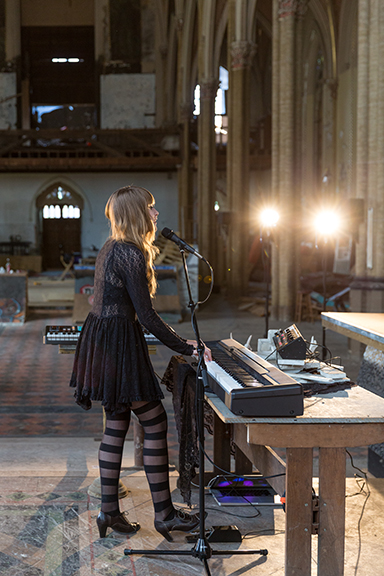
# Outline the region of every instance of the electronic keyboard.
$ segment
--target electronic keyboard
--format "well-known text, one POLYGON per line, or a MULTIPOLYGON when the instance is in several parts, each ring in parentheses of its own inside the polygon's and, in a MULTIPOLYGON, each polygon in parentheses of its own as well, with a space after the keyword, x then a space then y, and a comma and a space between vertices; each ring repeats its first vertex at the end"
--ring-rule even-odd
POLYGON ((270 363, 245 347, 233 339, 228 339, 206 343, 212 352, 213 361, 206 363, 210 388, 226 405, 234 414, 251 417, 262 416, 268 417, 293 416, 302 415, 304 410, 302 385, 270 363))
MULTIPOLYGON (((43 337, 43 344, 70 345, 76 345, 82 329, 81 325, 72 326, 68 325, 57 326, 47 325, 43 337)), ((156 345, 161 343, 155 336, 142 327, 143 329, 145 339, 148 345, 156 345)))

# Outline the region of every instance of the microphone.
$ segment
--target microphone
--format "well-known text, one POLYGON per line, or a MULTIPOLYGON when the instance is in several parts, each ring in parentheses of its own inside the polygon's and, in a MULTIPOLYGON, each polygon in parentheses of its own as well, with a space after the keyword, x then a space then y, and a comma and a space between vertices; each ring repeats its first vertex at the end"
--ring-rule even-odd
POLYGON ((179 248, 188 252, 196 256, 200 259, 204 260, 204 257, 197 252, 193 247, 188 244, 183 240, 176 235, 173 231, 168 228, 163 228, 162 232, 161 233, 164 237, 175 243, 179 246, 179 248))

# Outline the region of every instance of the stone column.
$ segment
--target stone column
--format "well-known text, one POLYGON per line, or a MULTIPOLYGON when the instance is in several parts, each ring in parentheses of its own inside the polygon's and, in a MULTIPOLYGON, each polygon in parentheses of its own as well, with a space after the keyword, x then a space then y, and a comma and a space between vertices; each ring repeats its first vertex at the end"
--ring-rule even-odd
POLYGON ((214 111, 215 99, 218 86, 218 79, 209 79, 205 80, 200 80, 200 114, 198 118, 198 240, 199 252, 215 267, 215 248, 216 240, 214 231, 215 229, 215 216, 214 209, 216 178, 216 157, 215 144, 214 111))
MULTIPOLYGON (((363 201, 364 211, 356 246, 356 274, 351 286, 350 300, 352 312, 384 312, 384 171, 383 167, 384 147, 384 72, 381 65, 384 55, 384 32, 381 25, 384 17, 384 7, 381 0, 359 0, 358 11, 358 61, 357 84, 357 145, 356 196, 363 201)), ((384 398, 383 372, 384 353, 367 346, 364 352, 357 383, 384 398)), ((383 475, 383 466, 384 444, 375 444, 368 448, 368 471, 379 476, 383 475)), ((352 354, 362 354, 364 347, 358 343, 351 341, 351 350, 352 354)))
POLYGON ((248 259, 249 249, 249 187, 249 147, 250 101, 250 69, 255 52, 255 46, 246 40, 232 42, 230 49, 231 61, 229 83, 229 87, 231 106, 229 118, 228 137, 230 143, 227 154, 228 174, 228 185, 227 189, 231 215, 231 220, 229 230, 229 242, 230 250, 227 276, 228 294, 232 296, 238 296, 244 294, 247 286, 249 271, 248 259))
POLYGON ((180 146, 181 163, 178 169, 179 208, 179 230, 181 237, 190 243, 194 241, 193 232, 193 222, 194 218, 193 209, 193 175, 191 163, 191 136, 190 132, 193 107, 190 102, 184 102, 179 105, 180 146))
MULTIPOLYGON (((272 114, 272 137, 271 148, 272 164, 271 183, 272 201, 277 204, 279 192, 279 165, 280 143, 279 137, 280 131, 280 109, 279 105, 280 97, 280 72, 279 68, 280 62, 280 45, 279 22, 278 16, 279 10, 279 4, 278 0, 274 0, 272 14, 272 114)), ((271 316, 278 319, 279 305, 279 252, 273 243, 272 248, 271 275, 271 316)))
POLYGON ((163 43, 156 48, 155 55, 156 85, 156 125, 162 126, 166 124, 167 120, 169 120, 167 113, 167 69, 168 47, 167 45, 163 43))
POLYGON ((357 182, 356 191, 357 197, 363 200, 364 213, 356 247, 356 275, 351 287, 351 306, 353 311, 384 312, 384 170, 383 166, 384 148, 384 73, 381 64, 384 54, 384 32, 381 26, 384 16, 384 4, 379 0, 359 0, 358 37, 357 126, 357 167, 356 176, 357 182))
MULTIPOLYGON (((357 120, 356 153, 357 162, 356 171, 356 195, 365 203, 368 184, 368 123, 369 101, 369 54, 370 50, 369 43, 369 8, 370 0, 360 0, 358 8, 358 58, 357 81, 357 120)), ((358 241, 356 245, 356 275, 360 276, 364 274, 365 270, 366 252, 365 229, 361 224, 358 241)), ((367 209, 364 203, 364 214, 367 209)))
POLYGON ((302 34, 301 25, 298 25, 305 12, 307 0, 275 0, 274 13, 278 20, 274 22, 274 35, 278 35, 273 44, 273 62, 276 69, 273 74, 273 91, 274 95, 273 114, 277 113, 278 128, 274 128, 273 138, 278 140, 273 142, 272 182, 277 194, 280 215, 279 226, 275 234, 277 241, 273 253, 272 314, 279 319, 288 321, 292 319, 298 282, 298 253, 299 247, 297 229, 301 219, 300 206, 300 159, 301 137, 300 127, 301 77, 302 56, 301 51, 301 40, 302 34))
POLYGON ((193 105, 188 96, 188 102, 184 89, 184 78, 185 72, 183 64, 183 44, 184 22, 184 14, 181 12, 175 15, 176 26, 178 41, 177 85, 177 100, 178 110, 177 121, 179 126, 180 150, 181 163, 178 167, 178 230, 182 238, 191 243, 197 239, 193 237, 193 222, 194 218, 193 207, 193 173, 191 164, 192 160, 191 155, 191 122, 193 111, 193 105))

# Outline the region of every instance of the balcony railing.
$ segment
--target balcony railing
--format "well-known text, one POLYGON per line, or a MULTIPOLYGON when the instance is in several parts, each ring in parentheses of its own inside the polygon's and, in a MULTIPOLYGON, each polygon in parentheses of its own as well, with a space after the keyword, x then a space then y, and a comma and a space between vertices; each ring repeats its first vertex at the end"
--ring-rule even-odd
POLYGON ((135 169, 155 169, 165 170, 174 169, 180 163, 177 128, 172 130, 160 129, 126 130, 8 130, 0 131, 0 171, 10 171, 52 169, 68 170, 85 169, 93 170, 102 169, 130 170, 135 169))

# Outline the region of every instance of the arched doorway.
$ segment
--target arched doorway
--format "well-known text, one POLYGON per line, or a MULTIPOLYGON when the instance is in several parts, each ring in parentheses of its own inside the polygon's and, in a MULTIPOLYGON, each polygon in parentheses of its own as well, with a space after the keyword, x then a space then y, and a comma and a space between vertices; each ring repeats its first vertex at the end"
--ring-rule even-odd
POLYGON ((80 195, 64 184, 58 183, 52 185, 38 196, 36 203, 40 232, 42 261, 44 270, 53 269, 57 269, 63 267, 59 258, 62 253, 67 259, 74 253, 81 253, 81 216, 84 203, 80 195))

